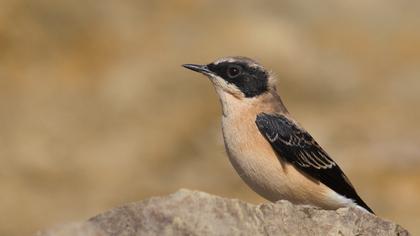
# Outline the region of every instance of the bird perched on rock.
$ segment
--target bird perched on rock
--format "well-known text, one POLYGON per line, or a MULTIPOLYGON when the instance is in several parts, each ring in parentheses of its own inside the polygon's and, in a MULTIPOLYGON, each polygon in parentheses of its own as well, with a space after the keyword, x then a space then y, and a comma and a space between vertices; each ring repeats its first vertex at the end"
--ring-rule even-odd
POLYGON ((231 163, 240 176, 252 189, 263 197, 271 201, 285 199, 297 204, 308 204, 318 206, 325 209, 334 209, 354 205, 373 213, 364 201, 360 198, 355 189, 341 169, 304 128, 292 118, 276 91, 275 78, 262 66, 253 60, 245 57, 226 57, 206 65, 184 64, 185 68, 201 73, 207 76, 214 86, 222 105, 222 127, 225 146, 231 163))

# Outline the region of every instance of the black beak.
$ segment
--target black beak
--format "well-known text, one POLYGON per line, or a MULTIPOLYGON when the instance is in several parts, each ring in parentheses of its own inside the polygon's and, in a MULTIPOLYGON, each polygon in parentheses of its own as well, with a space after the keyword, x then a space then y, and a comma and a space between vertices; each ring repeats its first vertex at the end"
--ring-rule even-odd
POLYGON ((207 65, 188 64, 183 64, 185 65, 181 65, 184 67, 191 70, 207 75, 214 73, 208 69, 207 65))

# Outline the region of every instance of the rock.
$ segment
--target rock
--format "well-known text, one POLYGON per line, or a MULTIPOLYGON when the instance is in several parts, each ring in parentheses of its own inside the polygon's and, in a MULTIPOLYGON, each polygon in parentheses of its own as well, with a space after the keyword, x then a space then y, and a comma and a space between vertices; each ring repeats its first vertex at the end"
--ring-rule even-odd
POLYGON ((89 222, 77 222, 79 223, 73 222, 75 223, 70 223, 63 225, 59 225, 48 230, 39 232, 34 236, 104 236, 108 235, 96 225, 89 222))
POLYGON ((228 199, 197 191, 181 190, 168 196, 154 197, 144 201, 128 204, 115 208, 89 219, 86 223, 68 227, 61 230, 54 229, 38 234, 44 236, 53 236, 76 235, 82 236, 147 235, 376 235, 410 235, 407 231, 397 224, 380 218, 356 208, 342 208, 335 211, 320 209, 312 206, 300 205, 294 205, 287 201, 280 201, 276 203, 266 203, 258 205, 251 204, 235 199, 228 199))

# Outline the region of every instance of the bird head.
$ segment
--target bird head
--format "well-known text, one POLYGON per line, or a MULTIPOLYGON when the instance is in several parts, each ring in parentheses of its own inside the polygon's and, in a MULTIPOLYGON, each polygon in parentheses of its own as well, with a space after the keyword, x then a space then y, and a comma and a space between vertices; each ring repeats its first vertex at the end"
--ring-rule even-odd
POLYGON ((238 99, 245 99, 254 98, 271 91, 275 90, 275 83, 274 78, 263 66, 251 59, 244 57, 227 57, 215 61, 207 65, 189 64, 183 64, 184 67, 203 74, 209 78, 215 87, 220 96, 224 93, 232 95, 238 99))

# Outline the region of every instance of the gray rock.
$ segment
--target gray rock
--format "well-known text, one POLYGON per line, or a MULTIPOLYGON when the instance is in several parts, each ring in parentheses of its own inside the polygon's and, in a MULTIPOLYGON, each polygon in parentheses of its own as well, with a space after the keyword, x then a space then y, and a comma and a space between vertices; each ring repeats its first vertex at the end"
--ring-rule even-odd
POLYGON ((49 236, 74 235, 86 236, 143 235, 376 235, 409 235, 408 231, 395 223, 382 219, 356 208, 344 208, 333 211, 320 209, 312 206, 294 205, 287 201, 280 201, 276 203, 266 203, 258 205, 251 204, 235 199, 228 199, 197 191, 181 190, 168 196, 154 197, 141 202, 127 204, 113 209, 92 218, 83 224, 76 224, 76 228, 70 227, 65 230, 54 230, 41 233, 38 235, 49 236), (67 230, 72 233, 66 235, 67 230))

